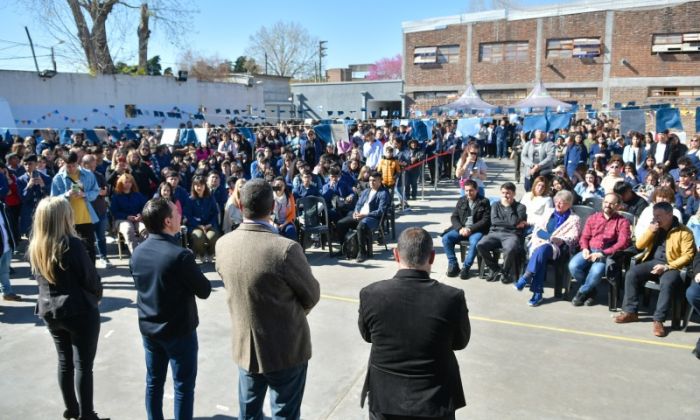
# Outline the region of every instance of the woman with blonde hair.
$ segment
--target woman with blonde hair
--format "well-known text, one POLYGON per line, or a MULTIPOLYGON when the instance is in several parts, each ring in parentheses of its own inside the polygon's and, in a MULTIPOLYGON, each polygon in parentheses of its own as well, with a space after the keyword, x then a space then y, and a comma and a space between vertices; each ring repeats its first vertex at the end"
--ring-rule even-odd
POLYGON ((242 206, 240 199, 240 192, 246 181, 245 178, 239 178, 235 183, 232 189, 230 189, 230 194, 225 206, 223 221, 223 232, 226 233, 236 229, 243 221, 242 206))
POLYGON ((141 217, 141 212, 147 201, 147 198, 139 192, 134 177, 130 174, 124 172, 117 180, 115 189, 111 199, 111 204, 110 209, 114 219, 114 224, 118 231, 124 238, 131 253, 144 239, 146 230, 141 217))
POLYGON ((55 344, 58 355, 58 372, 59 384, 65 406, 63 417, 91 420, 99 419, 93 408, 93 363, 96 352, 100 328, 100 316, 98 304, 102 296, 102 285, 96 269, 74 227, 73 213, 70 203, 62 197, 46 197, 40 201, 36 209, 27 253, 33 273, 38 283, 39 292, 35 313, 44 320, 55 344))
POLYGON ((542 176, 537 176, 532 182, 532 189, 524 194, 521 203, 527 208, 527 223, 531 226, 535 226, 546 212, 546 210, 554 207, 552 199, 549 194, 549 183, 546 177, 542 176))

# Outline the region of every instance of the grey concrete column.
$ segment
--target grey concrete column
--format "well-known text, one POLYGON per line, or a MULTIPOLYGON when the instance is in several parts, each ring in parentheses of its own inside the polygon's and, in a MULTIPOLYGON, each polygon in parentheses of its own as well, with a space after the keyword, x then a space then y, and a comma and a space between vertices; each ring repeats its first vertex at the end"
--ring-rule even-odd
POLYGON ((363 92, 360 92, 362 99, 362 104, 361 108, 362 116, 362 120, 367 120, 368 111, 367 110, 367 92, 365 91, 361 91, 363 92))
POLYGON ((473 48, 472 44, 473 34, 473 27, 472 23, 467 24, 466 55, 466 83, 467 85, 471 84, 472 78, 472 58, 473 48))
POLYGON ((537 19, 536 34, 536 50, 535 73, 535 82, 541 81, 541 73, 543 48, 543 21, 542 17, 537 19))
POLYGON ((611 99, 610 78, 612 62, 612 48, 613 42, 614 20, 614 11, 606 11, 604 47, 605 47, 603 55, 603 69, 602 92, 602 102, 608 105, 608 109, 612 108, 610 103, 611 99))

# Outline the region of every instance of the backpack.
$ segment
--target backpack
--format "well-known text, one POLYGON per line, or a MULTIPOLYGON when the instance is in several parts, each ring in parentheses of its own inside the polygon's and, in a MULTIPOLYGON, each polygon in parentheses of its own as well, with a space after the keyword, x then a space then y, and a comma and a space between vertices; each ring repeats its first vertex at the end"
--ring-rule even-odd
POLYGON ((354 259, 358 257, 359 251, 359 240, 358 235, 356 230, 350 229, 346 234, 343 241, 341 248, 342 253, 346 259, 354 259))

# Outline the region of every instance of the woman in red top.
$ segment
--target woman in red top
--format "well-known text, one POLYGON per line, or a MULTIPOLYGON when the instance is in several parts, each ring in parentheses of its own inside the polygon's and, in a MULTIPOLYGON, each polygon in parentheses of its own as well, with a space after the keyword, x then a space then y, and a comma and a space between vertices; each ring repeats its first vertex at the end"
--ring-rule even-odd
POLYGON ((5 201, 8 219, 11 225, 10 228, 15 241, 19 241, 19 220, 21 209, 21 199, 16 182, 16 177, 7 169, 5 165, 0 163, 0 172, 4 175, 7 180, 9 189, 4 201, 5 201))

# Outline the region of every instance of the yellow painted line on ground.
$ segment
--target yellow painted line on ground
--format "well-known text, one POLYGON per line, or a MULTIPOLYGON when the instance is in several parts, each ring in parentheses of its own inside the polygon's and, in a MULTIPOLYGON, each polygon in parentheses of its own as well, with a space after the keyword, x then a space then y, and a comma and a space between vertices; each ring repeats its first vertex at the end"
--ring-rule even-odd
MULTIPOLYGON (((644 344, 672 348, 688 350, 692 350, 695 346, 673 343, 628 337, 599 333, 590 332, 566 328, 562 328, 543 325, 512 321, 495 319, 477 316, 471 316, 469 320, 474 320, 527 328, 544 330, 562 333, 607 339, 632 343, 644 344)), ((325 299, 345 302, 359 304, 359 299, 322 294, 321 297, 325 299)))

